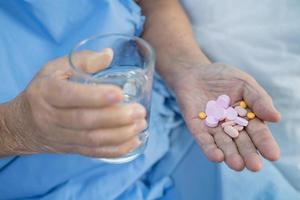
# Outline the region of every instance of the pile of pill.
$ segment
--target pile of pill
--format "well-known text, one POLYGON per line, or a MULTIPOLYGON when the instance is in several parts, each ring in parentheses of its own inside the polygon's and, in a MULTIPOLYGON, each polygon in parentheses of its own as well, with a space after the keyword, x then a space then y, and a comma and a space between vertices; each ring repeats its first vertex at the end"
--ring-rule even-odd
POLYGON ((200 119, 205 120, 205 124, 209 127, 217 127, 220 121, 221 122, 221 126, 226 134, 233 138, 238 137, 240 131, 242 131, 248 124, 248 120, 255 119, 255 114, 247 110, 247 105, 245 101, 239 102, 239 105, 233 106, 235 107, 230 106, 230 97, 227 95, 221 95, 216 100, 212 100, 208 101, 206 107, 205 112, 200 112, 198 116, 200 119))

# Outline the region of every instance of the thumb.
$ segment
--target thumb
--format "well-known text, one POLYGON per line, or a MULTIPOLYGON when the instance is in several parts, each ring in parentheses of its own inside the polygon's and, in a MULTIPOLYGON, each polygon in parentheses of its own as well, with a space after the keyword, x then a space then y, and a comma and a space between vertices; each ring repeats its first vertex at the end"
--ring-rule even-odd
POLYGON ((73 60, 76 66, 77 67, 81 70, 87 73, 94 73, 104 69, 110 65, 112 61, 113 57, 113 52, 111 48, 106 48, 100 52, 86 51, 80 52, 75 54, 73 58, 73 60))
POLYGON ((244 99, 247 103, 249 106, 260 119, 264 121, 276 122, 280 121, 281 117, 280 113, 278 111, 274 106, 272 99, 262 87, 253 79, 251 79, 247 84, 246 82, 245 86, 243 94, 244 99))
POLYGON ((113 57, 113 53, 112 49, 108 48, 106 48, 100 52, 90 51, 87 50, 74 53, 71 57, 69 61, 69 56, 62 57, 51 61, 47 63, 43 69, 38 73, 40 76, 44 76, 51 75, 60 77, 63 79, 67 79, 65 78, 69 77, 72 72, 70 69, 70 64, 72 65, 72 67, 76 68, 83 72, 88 73, 94 73, 96 72, 104 69, 110 65, 112 61, 113 57), (70 63, 69 62, 70 60, 72 62, 70 63))

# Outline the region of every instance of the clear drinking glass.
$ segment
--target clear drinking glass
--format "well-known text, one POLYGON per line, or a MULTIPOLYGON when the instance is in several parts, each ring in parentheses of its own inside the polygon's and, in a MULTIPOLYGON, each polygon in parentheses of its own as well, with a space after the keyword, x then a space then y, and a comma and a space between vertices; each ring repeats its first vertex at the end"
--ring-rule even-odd
MULTIPOLYGON (((146 41, 139 37, 116 34, 109 34, 107 35, 102 35, 89 38, 82 41, 74 47, 69 56, 69 60, 73 73, 71 80, 85 84, 113 84, 123 89, 124 99, 123 104, 136 102, 141 104, 146 108, 147 112, 146 119, 149 125, 151 99, 151 95, 154 69, 155 63, 155 53, 153 49, 146 41), (106 48, 111 48, 114 53, 113 59, 110 65, 103 70, 90 74, 84 72, 74 65, 73 58, 74 53, 87 50, 99 52, 106 48)), ((139 133, 139 138, 141 142, 141 145, 127 154, 117 158, 100 158, 100 160, 111 163, 125 163, 133 160, 143 153, 146 146, 149 135, 149 131, 148 128, 139 133)))

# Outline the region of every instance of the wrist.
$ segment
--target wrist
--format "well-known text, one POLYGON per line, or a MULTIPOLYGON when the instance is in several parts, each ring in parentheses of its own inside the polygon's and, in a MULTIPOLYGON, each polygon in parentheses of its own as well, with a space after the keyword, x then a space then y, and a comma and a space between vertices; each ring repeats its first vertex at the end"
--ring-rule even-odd
POLYGON ((5 104, 6 105, 1 105, 0 110, 0 156, 10 155, 10 148, 8 147, 11 142, 10 141, 10 132, 7 126, 6 121, 6 109, 7 105, 5 104))
POLYGON ((0 157, 5 156, 19 155, 23 154, 27 154, 30 152, 28 148, 26 148, 25 142, 24 129, 25 129, 23 120, 24 120, 23 113, 22 115, 22 110, 24 106, 22 102, 23 95, 21 93, 21 95, 12 101, 8 103, 3 105, 0 115, 1 115, 0 128, 1 126, 0 135, 1 142, 0 145, 1 149, 0 150, 0 157))
POLYGON ((198 68, 201 70, 201 68, 205 68, 209 65, 213 63, 200 51, 200 53, 191 55, 171 56, 169 56, 170 59, 166 62, 162 63, 158 63, 158 71, 160 74, 164 79, 169 86, 170 88, 175 89, 177 84, 182 80, 186 73, 190 73, 191 69, 198 68))
POLYGON ((9 103, 3 105, 1 105, 0 116, 0 148, 1 146, 0 153, 0 157, 5 156, 9 156, 14 155, 14 150, 12 150, 16 148, 16 145, 15 140, 9 127, 7 123, 9 111, 8 112, 9 103))

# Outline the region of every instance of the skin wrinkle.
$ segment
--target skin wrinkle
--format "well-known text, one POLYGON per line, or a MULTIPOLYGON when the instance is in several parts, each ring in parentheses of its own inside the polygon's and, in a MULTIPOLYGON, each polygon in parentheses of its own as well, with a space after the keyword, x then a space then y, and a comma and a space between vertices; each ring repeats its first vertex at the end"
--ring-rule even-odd
MULTIPOLYGON (((64 58, 59 58, 46 64, 30 83, 26 90, 15 99, 6 105, 0 105, 1 117, 3 117, 2 108, 6 107, 6 113, 4 119, 8 128, 10 135, 5 134, 6 141, 1 140, 0 156, 19 155, 39 153, 66 153, 70 152, 85 155, 84 152, 79 152, 79 146, 87 146, 89 153, 95 156, 108 157, 111 155, 120 156, 122 152, 126 152, 137 146, 136 131, 132 126, 121 129, 127 134, 122 139, 117 133, 116 129, 113 135, 108 132, 102 137, 94 137, 90 136, 90 140, 83 136, 81 131, 73 131, 69 127, 68 132, 57 126, 54 121, 59 124, 57 112, 59 110, 64 113, 68 111, 81 108, 77 113, 75 111, 74 117, 80 120, 74 119, 73 125, 76 124, 80 126, 80 121, 85 120, 86 127, 84 130, 90 129, 91 121, 85 119, 89 114, 91 107, 98 108, 100 113, 103 107, 107 108, 115 105, 120 102, 108 102, 105 98, 102 102, 101 98, 116 91, 115 87, 105 86, 89 87, 66 81, 67 77, 65 70, 70 70, 67 63, 61 63, 68 61, 64 58), (62 108, 52 106, 49 102, 49 97, 58 99, 58 103, 63 103, 62 108), (114 150, 111 146, 103 149, 106 145, 116 144, 124 144, 114 150), (100 90, 105 89, 101 94, 93 92, 100 90), (70 91, 72 91, 74 96, 70 100, 70 91), (74 98, 78 94, 82 99, 74 98), (98 144, 102 144, 102 149, 98 147, 98 144), (84 98, 92 96, 93 94, 93 98, 84 98), (131 140, 129 143, 124 140, 131 140), (81 140, 77 140, 80 135, 81 140), (67 99, 65 95, 69 95, 67 99), (89 105, 93 102, 93 106, 89 105), (99 139, 104 141, 98 141, 99 139)), ((123 123, 127 121, 133 120, 131 114, 133 109, 138 111, 138 108, 143 109, 135 115, 134 120, 144 119, 144 108, 140 105, 131 104, 126 108, 127 114, 122 116, 123 123)), ((121 121, 114 118, 112 126, 119 127, 121 121)), ((119 107, 114 107, 114 113, 122 112, 119 107)), ((103 128, 111 129, 113 127, 107 127, 107 123, 102 124, 103 128)), ((114 117, 108 111, 108 121, 114 117)), ((103 129, 96 134, 104 134, 103 129)), ((4 132, 1 124, 1 137, 4 132)), ((117 91, 121 93, 120 88, 117 91)))
MULTIPOLYGON (((10 146, 9 142, 8 138, 7 140, 9 134, 10 134, 6 124, 5 122, 5 118, 2 116, 4 116, 4 112, 0 110, 0 133, 4 133, 0 135, 0 146, 10 146)), ((9 147, 8 149, 3 149, 3 151, 7 152, 5 153, 9 153, 9 147)), ((0 155, 1 157, 1 153, 0 155)))
POLYGON ((195 137, 197 142, 200 146, 200 147, 204 152, 207 158, 211 161, 218 162, 222 162, 224 160, 224 156, 223 152, 219 149, 218 148, 215 141, 211 135, 204 132, 203 133, 199 133, 199 134, 193 136, 195 137), (223 154, 222 155, 221 159, 215 159, 216 154, 215 156, 209 156, 208 155, 210 151, 211 153, 212 149, 214 152, 219 151, 223 154), (214 159, 212 158, 214 157, 214 159))
MULTIPOLYGON (((186 122, 189 128, 197 139, 197 141, 208 155, 206 155, 210 160, 217 161, 225 161, 228 166, 237 170, 241 169, 239 157, 242 155, 231 155, 229 151, 233 151, 235 143, 230 144, 230 139, 226 138, 225 142, 219 139, 218 142, 226 146, 218 148, 217 143, 212 136, 220 137, 213 131, 217 130, 207 128, 204 123, 193 118, 200 109, 205 109, 205 101, 216 98, 218 95, 226 93, 232 97, 232 101, 236 101, 246 97, 250 99, 249 105, 254 100, 255 108, 261 109, 271 112, 272 108, 268 106, 261 108, 262 104, 270 102, 270 98, 255 81, 255 80, 245 73, 235 68, 225 64, 212 64, 199 48, 196 42, 187 17, 177 0, 149 0, 141 2, 142 11, 147 18, 143 34, 143 38, 147 40, 157 51, 157 70, 167 83, 174 91, 186 122), (264 96, 261 100, 256 100, 258 94, 264 96), (227 153, 226 157, 223 152, 227 153)), ((29 145, 35 151, 74 152, 82 154, 107 156, 119 153, 134 145, 134 141, 127 143, 130 146, 113 148, 109 152, 109 146, 95 149, 81 146, 76 146, 72 141, 72 146, 65 144, 63 146, 56 144, 50 144, 52 140, 65 140, 71 142, 67 136, 72 135, 62 131, 59 127, 52 123, 51 117, 55 119, 55 114, 44 116, 48 109, 41 103, 37 107, 37 102, 44 100, 46 104, 60 105, 57 109, 71 108, 81 107, 84 101, 87 103, 87 99, 80 98, 76 99, 74 93, 69 95, 70 89, 70 84, 62 79, 67 78, 63 71, 55 71, 65 67, 68 67, 66 57, 48 63, 43 69, 34 79, 31 84, 35 84, 36 90, 32 91, 36 99, 26 100, 31 102, 30 108, 42 113, 41 115, 27 111, 32 119, 24 117, 24 121, 17 124, 24 124, 24 138, 31 137, 35 139, 28 139, 29 145), (54 99, 44 94, 46 93, 56 97, 54 99), (41 120, 41 122, 34 124, 35 120, 41 120), (72 97, 71 101, 66 94, 72 97), (48 124, 42 126, 44 121, 48 124), (47 84, 52 85, 52 87, 47 87, 47 84), (36 131, 43 130, 43 132, 36 131)), ((271 145, 270 140, 258 151, 269 151, 261 153, 272 157, 271 152, 265 146, 271 145)), ((99 106, 100 96, 99 94, 92 102, 88 101, 88 105, 84 104, 85 107, 93 105, 99 106)), ((82 93, 88 89, 77 85, 73 92, 78 93, 82 93)), ((264 136, 272 139, 271 132, 266 132, 264 136)), ((266 125, 257 121, 257 125, 265 126, 266 125)), ((89 89, 90 92, 88 96, 95 97, 89 89)), ((255 136, 255 140, 262 139, 255 136)), ((74 132, 75 136, 79 132, 74 132)), ((15 115, 20 114, 16 111, 15 115)))
MULTIPOLYGON (((259 170, 262 164, 260 160, 252 154, 248 158, 246 154, 240 155, 236 142, 230 138, 220 139, 219 131, 220 132, 225 135, 225 134, 222 130, 220 131, 216 128, 208 128, 204 125, 204 121, 200 121, 201 126, 196 125, 199 121, 197 114, 198 111, 203 111, 207 101, 205 100, 211 100, 222 94, 227 93, 231 96, 231 104, 235 104, 239 101, 243 99, 243 94, 246 89, 249 93, 246 97, 250 99, 258 96, 259 92, 256 87, 256 86, 249 76, 240 71, 236 70, 236 73, 230 73, 230 70, 224 70, 226 65, 212 64, 210 68, 216 67, 216 68, 220 67, 220 69, 213 70, 209 69, 204 69, 198 66, 198 70, 194 67, 188 68, 181 77, 183 77, 178 83, 176 88, 177 98, 184 99, 184 102, 196 102, 193 104, 183 104, 180 106, 184 114, 186 120, 199 145, 202 146, 203 151, 207 154, 209 160, 215 160, 215 155, 210 155, 210 147, 212 152, 216 151, 215 145, 225 153, 225 160, 229 167, 238 170, 243 170, 243 159, 248 161, 246 163, 248 169, 255 171, 259 170), (216 137, 214 142, 206 140, 207 136, 205 134, 216 137), (229 78, 225 79, 225 74, 229 74, 229 78), (233 154, 229 152, 235 149, 233 154), (198 91, 199 95, 195 95, 198 91)), ((244 148, 255 147, 254 141, 249 139, 250 144, 244 145, 242 150, 248 150, 244 148)), ((256 148, 255 148, 254 152, 256 152, 256 148)), ((261 147, 259 150, 263 150, 261 147)))
POLYGON ((262 126, 259 128, 258 128, 255 126, 251 126, 251 124, 248 126, 251 127, 251 132, 253 132, 252 136, 249 138, 252 138, 253 141, 257 141, 257 143, 261 143, 265 139, 269 138, 269 137, 265 135, 262 137, 261 138, 261 133, 266 132, 270 131, 269 130, 267 127, 268 126, 262 126), (259 140, 257 139, 258 137, 259 139, 259 140), (264 138, 265 137, 267 138, 264 138))
POLYGON ((27 154, 36 153, 32 150, 31 146, 26 145, 26 142, 27 138, 21 137, 20 138, 20 133, 24 132, 23 131, 24 124, 22 120, 21 121, 22 115, 17 118, 11 119, 10 115, 14 112, 11 112, 11 110, 20 110, 24 109, 26 103, 22 103, 19 101, 15 101, 11 104, 8 104, 8 106, 4 115, 2 116, 5 116, 4 121, 7 130, 6 133, 9 133, 5 136, 6 140, 4 147, 7 147, 6 154, 4 152, 4 155, 8 154, 9 155, 14 155, 15 153, 20 154, 27 154), (13 130, 8 127, 13 127, 14 129, 13 130), (11 123, 13 123, 13 126, 11 126, 11 123))
MULTIPOLYGON (((213 79, 213 81, 208 81, 207 84, 210 86, 207 88, 212 88, 213 90, 210 89, 209 91, 205 88, 200 86, 203 85, 204 85, 200 79, 198 84, 202 93, 206 94, 206 96, 210 96, 211 94, 209 93, 213 93, 216 95, 214 96, 211 96, 211 99, 216 98, 214 97, 217 96, 221 93, 224 93, 224 90, 227 89, 227 88, 224 88, 224 85, 229 85, 225 82, 230 82, 232 85, 232 87, 229 87, 228 88, 228 93, 232 93, 232 91, 230 91, 233 86, 240 85, 242 85, 241 86, 238 91, 239 91, 238 94, 241 94, 243 87, 244 84, 245 86, 245 81, 239 78, 233 78, 237 81, 235 82, 231 82, 233 81, 223 79, 223 77, 213 77, 213 75, 212 74, 209 78, 205 77, 204 76, 204 80, 209 80, 213 79), (240 82, 242 83, 237 83, 240 82)), ((222 67, 216 74, 218 74, 224 70, 225 68, 226 67, 222 67)), ((191 101, 193 98, 197 98, 199 96, 188 97, 190 96, 184 98, 191 98, 191 101)), ((179 91, 183 91, 182 92, 187 90, 189 89, 188 87, 179 91)), ((199 77, 202 72, 200 70, 199 75, 199 77)), ((196 99, 196 101, 200 101, 200 99, 196 99)), ((196 115, 197 115, 197 113, 193 114, 196 115)), ((240 100, 242 99, 238 99, 236 100, 240 100)), ((203 103, 205 102, 203 101, 202 101, 203 103)), ((205 109, 203 108, 202 108, 203 110, 205 109)))

